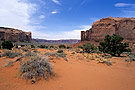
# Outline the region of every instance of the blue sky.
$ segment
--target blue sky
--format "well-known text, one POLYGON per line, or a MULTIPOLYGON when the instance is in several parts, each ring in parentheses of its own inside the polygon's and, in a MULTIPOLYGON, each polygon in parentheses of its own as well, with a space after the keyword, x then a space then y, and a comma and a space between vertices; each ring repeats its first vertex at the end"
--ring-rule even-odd
POLYGON ((92 23, 99 19, 106 17, 112 16, 113 17, 135 17, 135 0, 0 0, 0 13, 1 11, 0 18, 0 26, 10 27, 15 28, 21 29, 25 31, 31 31, 32 33, 33 38, 54 39, 52 40, 63 39, 80 39, 80 31, 89 29, 91 27, 92 23))

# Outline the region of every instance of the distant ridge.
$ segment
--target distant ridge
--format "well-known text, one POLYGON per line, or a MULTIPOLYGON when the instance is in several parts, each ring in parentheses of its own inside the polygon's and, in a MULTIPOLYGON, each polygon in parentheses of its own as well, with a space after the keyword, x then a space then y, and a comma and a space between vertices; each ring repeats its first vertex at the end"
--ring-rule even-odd
POLYGON ((78 43, 82 40, 75 39, 71 39, 63 40, 65 39, 61 40, 52 40, 40 39, 33 39, 34 42, 49 43, 54 44, 73 44, 78 43))

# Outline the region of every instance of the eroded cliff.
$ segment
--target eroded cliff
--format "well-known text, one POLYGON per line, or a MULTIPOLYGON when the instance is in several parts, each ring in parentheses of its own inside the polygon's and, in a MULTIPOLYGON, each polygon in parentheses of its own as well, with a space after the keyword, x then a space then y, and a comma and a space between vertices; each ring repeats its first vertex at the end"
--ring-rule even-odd
MULTIPOLYGON (((108 35, 118 34, 124 38, 124 41, 131 43, 129 44, 134 44, 135 40, 135 18, 119 18, 107 17, 109 18, 104 18, 97 21, 93 23, 92 28, 86 31, 82 31, 81 34, 81 41, 93 41, 98 42, 103 41, 105 36, 108 35)), ((129 45, 132 46, 134 45, 129 45)))
POLYGON ((10 28, 0 27, 0 41, 9 40, 13 42, 31 42, 32 41, 31 32, 26 32, 16 29, 10 28))

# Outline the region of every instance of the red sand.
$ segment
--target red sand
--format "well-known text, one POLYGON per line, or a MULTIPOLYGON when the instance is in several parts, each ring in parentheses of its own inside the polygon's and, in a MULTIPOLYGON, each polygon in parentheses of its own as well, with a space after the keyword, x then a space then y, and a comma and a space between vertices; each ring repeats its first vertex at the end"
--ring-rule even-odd
POLYGON ((67 62, 62 59, 56 59, 51 62, 55 73, 55 76, 46 81, 46 80, 43 79, 39 81, 34 84, 32 84, 29 82, 26 83, 25 80, 20 79, 22 78, 17 78, 19 71, 19 62, 15 63, 14 66, 8 67, 1 67, 10 59, 6 58, 0 58, 0 90, 135 90, 135 62, 132 62, 129 66, 125 61, 124 62, 125 58, 113 58, 110 60, 114 62, 112 66, 108 66, 104 64, 97 64, 97 62, 96 61, 92 61, 88 62, 85 60, 77 60, 77 55, 74 55, 73 58, 70 58, 70 56, 68 56, 69 60, 69 62, 67 62))

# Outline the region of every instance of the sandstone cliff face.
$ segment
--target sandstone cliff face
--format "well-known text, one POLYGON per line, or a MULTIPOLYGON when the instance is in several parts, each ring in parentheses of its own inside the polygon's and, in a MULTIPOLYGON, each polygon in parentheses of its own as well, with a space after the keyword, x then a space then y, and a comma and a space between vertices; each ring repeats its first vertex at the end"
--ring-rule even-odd
POLYGON ((23 31, 11 28, 0 27, 0 41, 9 40, 13 42, 31 42, 32 40, 31 36, 31 32, 23 32, 23 31))
POLYGON ((105 35, 110 34, 108 35, 118 34, 124 38, 125 40, 134 41, 135 41, 135 18, 117 18, 107 17, 109 18, 104 18, 99 20, 94 23, 93 24, 91 29, 86 31, 82 31, 81 34, 81 41, 94 41, 99 42, 104 40, 105 35))

